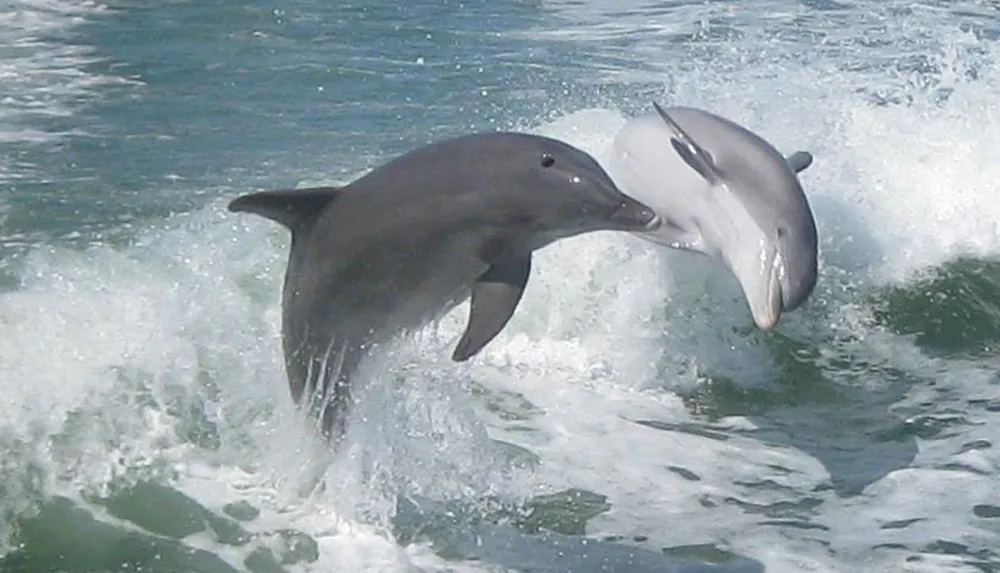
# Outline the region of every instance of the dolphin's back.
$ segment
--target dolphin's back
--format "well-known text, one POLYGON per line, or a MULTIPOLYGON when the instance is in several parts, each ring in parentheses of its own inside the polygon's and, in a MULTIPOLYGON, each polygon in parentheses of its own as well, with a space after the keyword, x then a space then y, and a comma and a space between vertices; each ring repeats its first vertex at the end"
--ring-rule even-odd
MULTIPOLYGON (((760 195, 758 204, 784 208, 808 209, 807 200, 795 173, 785 157, 770 143, 755 133, 725 118, 700 109, 679 106, 669 108, 670 115, 689 133, 695 134, 700 145, 711 153, 718 167, 725 173, 738 173, 738 178, 747 183, 746 188, 760 195)), ((649 121, 662 127, 662 121, 655 115, 650 115, 649 121)))

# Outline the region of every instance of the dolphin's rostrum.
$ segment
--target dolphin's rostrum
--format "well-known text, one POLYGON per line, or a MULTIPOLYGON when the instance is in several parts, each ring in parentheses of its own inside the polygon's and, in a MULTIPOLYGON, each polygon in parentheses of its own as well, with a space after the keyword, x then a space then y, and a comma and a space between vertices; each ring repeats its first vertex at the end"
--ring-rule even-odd
POLYGON ((530 274, 532 252, 562 238, 598 230, 647 231, 659 226, 659 218, 645 205, 622 194, 598 163, 588 154, 556 139, 510 132, 466 135, 423 147, 393 160, 345 186, 259 192, 242 196, 230 202, 229 210, 255 213, 281 223, 291 231, 291 247, 282 296, 282 338, 287 373, 293 400, 319 419, 323 433, 335 441, 343 435, 352 377, 362 356, 375 347, 438 318, 472 295, 467 327, 453 352, 453 360, 464 361, 477 353, 503 329, 517 307, 530 274))

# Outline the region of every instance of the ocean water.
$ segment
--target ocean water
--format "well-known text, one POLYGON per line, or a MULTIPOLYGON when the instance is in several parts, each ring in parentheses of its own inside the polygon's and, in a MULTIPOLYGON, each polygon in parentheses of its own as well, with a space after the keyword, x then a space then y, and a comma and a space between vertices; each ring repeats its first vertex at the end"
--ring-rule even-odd
POLYGON ((660 572, 1000 572, 1000 161, 1000 47, 1000 8, 994 1, 804 0, 454 0, 338 2, 0 0, 0 572, 19 572, 660 572), (449 362, 467 306, 365 365, 344 456, 333 457, 311 436, 290 402, 280 354, 279 296, 289 237, 274 223, 225 211, 227 201, 249 190, 348 181, 385 159, 431 141, 476 130, 517 129, 563 138, 603 159, 618 128, 652 101, 708 108, 757 130, 786 153, 808 149, 816 161, 802 176, 821 234, 821 277, 812 299, 770 334, 755 331, 736 282, 713 261, 663 249, 623 234, 597 233, 560 242, 539 252, 524 300, 507 329, 470 364, 449 362))

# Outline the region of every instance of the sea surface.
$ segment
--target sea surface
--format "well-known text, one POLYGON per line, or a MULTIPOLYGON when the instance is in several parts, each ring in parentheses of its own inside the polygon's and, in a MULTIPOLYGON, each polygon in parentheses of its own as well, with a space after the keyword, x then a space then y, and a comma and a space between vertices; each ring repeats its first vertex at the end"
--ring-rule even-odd
POLYGON ((1000 6, 993 0, 598 0, 142 1, 0 0, 0 569, 3 573, 140 571, 161 573, 562 572, 854 572, 973 573, 1000 571, 1000 6), (787 154, 807 149, 816 160, 801 176, 822 236, 819 286, 806 306, 784 317, 776 333, 755 331, 737 283, 717 262, 614 233, 592 233, 540 250, 523 302, 505 331, 469 364, 449 361, 468 306, 365 363, 344 455, 334 457, 311 434, 289 399, 280 350, 280 292, 288 246, 287 232, 264 218, 227 213, 228 200, 252 190, 344 183, 398 154, 433 141, 474 131, 513 129, 559 137, 606 161, 612 138, 630 116, 650 111, 651 101, 704 107, 751 127, 787 154))

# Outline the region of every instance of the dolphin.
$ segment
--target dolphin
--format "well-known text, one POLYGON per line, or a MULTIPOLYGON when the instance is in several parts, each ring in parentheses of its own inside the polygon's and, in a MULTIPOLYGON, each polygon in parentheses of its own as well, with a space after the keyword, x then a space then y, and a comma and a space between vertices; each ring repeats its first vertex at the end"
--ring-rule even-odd
POLYGON ((649 207, 623 194, 592 156, 559 140, 523 133, 497 132, 468 135, 445 140, 411 151, 371 171, 346 186, 275 190, 246 194, 229 202, 230 211, 254 213, 279 223, 291 231, 291 243, 282 296, 282 339, 286 370, 293 400, 315 420, 326 438, 337 443, 344 434, 352 377, 362 356, 379 346, 436 320, 471 296, 467 326, 451 357, 463 362, 476 354, 503 329, 517 307, 530 274, 533 252, 558 240, 593 231, 652 231, 661 221, 649 207))
POLYGON ((797 175, 812 164, 812 155, 802 150, 786 158, 764 139, 734 122, 704 110, 687 107, 662 107, 653 101, 655 112, 630 119, 613 140, 608 169, 617 185, 630 196, 652 207, 663 222, 654 230, 638 231, 635 235, 668 247, 700 253, 722 260, 740 284, 756 327, 767 332, 776 327, 783 313, 799 308, 813 291, 817 281, 818 235, 813 215, 797 175))

